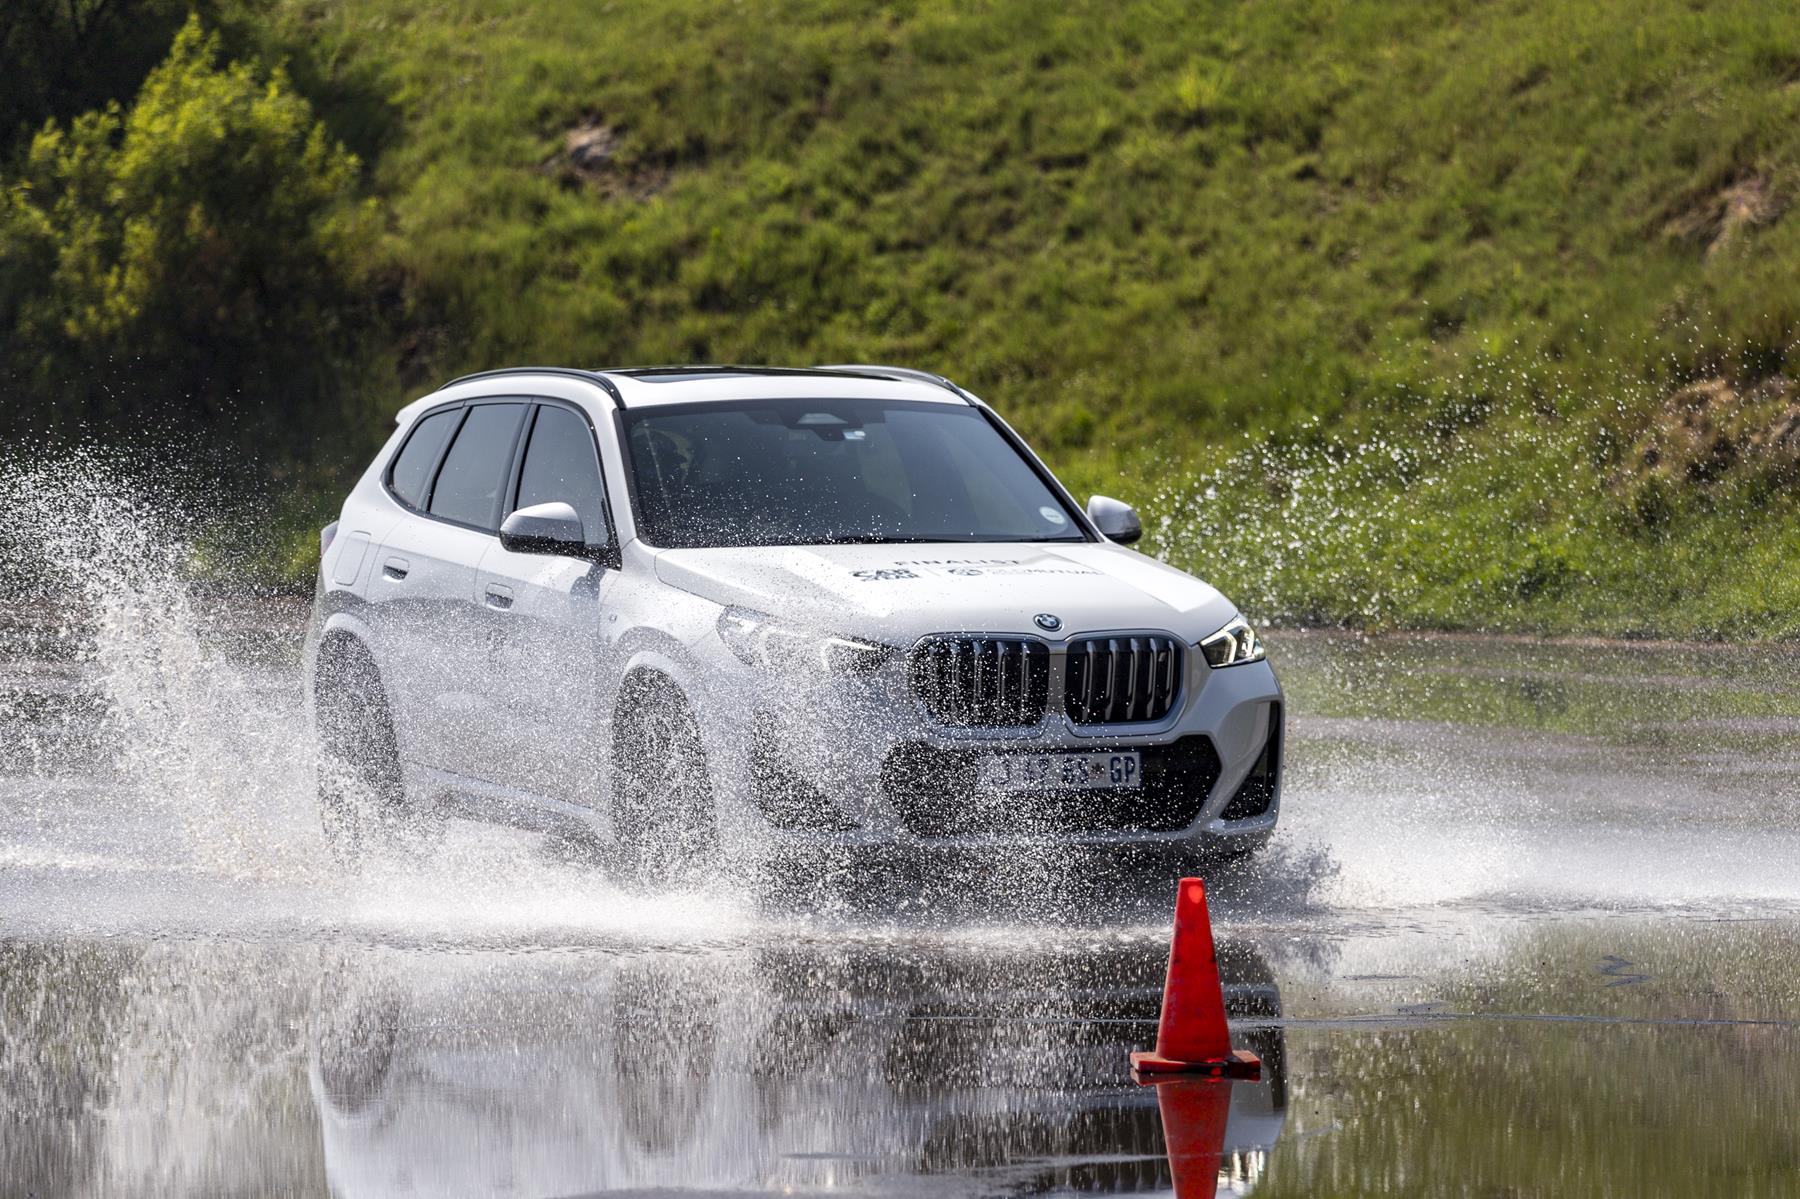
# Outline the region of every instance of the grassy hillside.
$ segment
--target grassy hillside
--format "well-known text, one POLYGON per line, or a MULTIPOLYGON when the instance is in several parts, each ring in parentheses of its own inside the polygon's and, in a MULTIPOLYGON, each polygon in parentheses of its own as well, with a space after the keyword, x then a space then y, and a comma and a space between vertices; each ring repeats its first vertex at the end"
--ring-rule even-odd
POLYGON ((1800 629, 1800 591, 1780 581, 1800 523, 1792 498, 1799 398, 1788 385, 1800 293, 1800 26, 1766 2, 1661 0, 1177 3, 699 3, 692 0, 268 0, 227 21, 230 46, 288 70, 333 134, 358 154, 384 229, 369 269, 391 333, 347 457, 367 449, 394 404, 457 371, 508 362, 895 361, 944 370, 1001 407, 1073 484, 1144 504, 1163 551, 1231 588, 1248 609, 1276 619, 1685 634, 1782 634, 1800 629))
POLYGON ((1800 301, 1791 279, 1800 241, 1776 216, 1793 186, 1800 125, 1800 29, 1767 5, 1606 2, 1387 5, 1378 3, 900 5, 370 0, 354 6, 284 5, 282 39, 362 83, 386 109, 325 114, 352 125, 394 123, 391 145, 370 147, 376 189, 387 199, 428 371, 534 357, 586 361, 896 359, 936 364, 984 388, 1055 451, 1131 443, 1170 432, 1291 431, 1306 417, 1374 407, 1414 417, 1451 392, 1470 358, 1604 356, 1603 373, 1712 372, 1732 359, 1760 372, 1781 359, 1800 301), (1670 326, 1687 319, 1708 327, 1700 342, 1670 326))

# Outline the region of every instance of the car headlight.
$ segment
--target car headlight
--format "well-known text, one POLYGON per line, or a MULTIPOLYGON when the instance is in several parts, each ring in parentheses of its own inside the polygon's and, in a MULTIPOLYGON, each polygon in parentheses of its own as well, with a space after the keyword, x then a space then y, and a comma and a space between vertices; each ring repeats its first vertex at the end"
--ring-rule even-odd
POLYGON ((789 625, 765 614, 732 606, 721 613, 717 625, 720 638, 736 657, 748 665, 781 670, 810 669, 863 677, 875 673, 894 651, 892 647, 841 636, 821 633, 789 625))
POLYGON ((1199 648, 1210 667, 1219 668, 1260 661, 1266 657, 1265 648, 1254 630, 1242 616, 1237 616, 1218 631, 1200 641, 1199 648))

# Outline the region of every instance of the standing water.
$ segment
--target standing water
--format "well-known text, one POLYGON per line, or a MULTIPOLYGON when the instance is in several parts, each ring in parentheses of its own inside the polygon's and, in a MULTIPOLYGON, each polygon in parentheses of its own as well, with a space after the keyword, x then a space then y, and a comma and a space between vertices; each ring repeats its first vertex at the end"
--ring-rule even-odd
MULTIPOLYGON (((189 583, 190 544, 179 515, 90 459, 0 474, 0 499, 13 521, 0 632, 0 1194, 570 1195, 620 1188, 961 1194, 1170 1189, 1173 1182, 1156 1095, 1128 1080, 1125 1054, 1153 1039, 1173 880, 1147 874, 1089 886, 1107 864, 1046 855, 958 882, 959 902, 770 904, 731 881, 664 894, 625 889, 524 834, 458 823, 428 860, 346 877, 319 833, 297 657, 305 605, 189 583)), ((1210 1186, 1259 1194, 1800 1194, 1800 749, 1800 668, 1780 651, 1291 633, 1271 636, 1293 711, 1282 834, 1253 869, 1215 881, 1213 905, 1236 1037, 1265 1057, 1264 1081, 1230 1086, 1210 1186)), ((835 888, 851 901, 886 880, 850 878, 835 888)))

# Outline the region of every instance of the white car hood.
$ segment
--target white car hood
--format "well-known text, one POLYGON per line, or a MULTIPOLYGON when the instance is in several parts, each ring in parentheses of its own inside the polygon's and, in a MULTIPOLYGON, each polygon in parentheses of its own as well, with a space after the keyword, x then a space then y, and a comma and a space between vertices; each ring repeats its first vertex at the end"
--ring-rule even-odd
POLYGON ((661 581, 721 604, 742 606, 813 628, 904 644, 931 632, 1045 633, 1034 618, 1047 613, 1060 619, 1059 639, 1093 631, 1133 629, 1167 631, 1193 642, 1219 629, 1235 615, 1235 607, 1212 587, 1176 569, 1122 547, 1106 543, 863 545, 668 550, 657 553, 656 572, 661 581))

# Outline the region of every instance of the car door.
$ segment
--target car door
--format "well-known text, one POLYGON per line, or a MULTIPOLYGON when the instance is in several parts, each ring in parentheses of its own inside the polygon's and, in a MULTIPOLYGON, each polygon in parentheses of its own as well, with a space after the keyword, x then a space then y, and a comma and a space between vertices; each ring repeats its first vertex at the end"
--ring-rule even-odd
POLYGON ((458 402, 420 416, 385 473, 383 486, 406 514, 392 526, 375 550, 365 591, 366 616, 375 633, 380 666, 396 722, 400 752, 406 760, 433 764, 436 754, 423 665, 431 660, 423 645, 429 630, 440 622, 445 573, 455 567, 444 559, 455 551, 435 537, 432 524, 421 517, 445 451, 466 415, 466 406, 458 402))
POLYGON ((592 551, 586 556, 512 552, 496 541, 487 549, 478 571, 477 590, 486 623, 483 640, 491 659, 483 677, 495 735, 484 746, 483 777, 514 789, 578 804, 595 804, 603 781, 604 755, 596 737, 599 680, 610 669, 608 603, 619 573, 606 565, 615 547, 594 430, 587 416, 573 404, 547 400, 537 404, 526 431, 510 511, 555 501, 574 507, 592 551))
POLYGON ((520 400, 466 402, 455 411, 455 427, 428 481, 408 494, 403 490, 416 481, 401 475, 406 452, 397 458, 391 486, 410 513, 385 541, 375 564, 371 596, 390 648, 390 687, 402 709, 402 753, 409 761, 440 771, 475 777, 481 740, 486 736, 480 677, 486 666, 479 639, 484 629, 476 599, 476 572, 484 554, 493 546, 528 405, 520 400))

